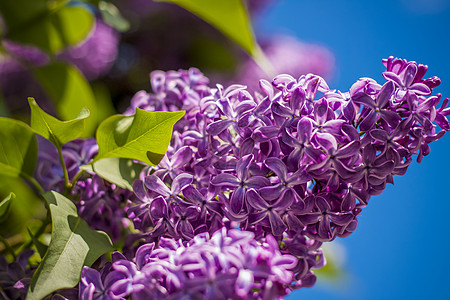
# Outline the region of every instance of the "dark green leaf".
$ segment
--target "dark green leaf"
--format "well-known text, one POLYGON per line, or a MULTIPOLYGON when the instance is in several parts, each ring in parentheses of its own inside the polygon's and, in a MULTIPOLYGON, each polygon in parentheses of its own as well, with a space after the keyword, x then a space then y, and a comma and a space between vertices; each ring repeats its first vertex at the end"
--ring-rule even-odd
POLYGON ((48 11, 48 0, 2 0, 0 3, 0 12, 9 30, 14 30, 17 28, 23 27, 24 25, 29 23, 40 16, 45 15, 48 11))
POLYGON ((93 230, 89 228, 88 224, 77 215, 77 209, 71 200, 56 192, 50 191, 43 195, 49 206, 52 219, 52 236, 50 244, 41 264, 40 264, 31 281, 26 300, 41 299, 55 290, 74 287, 79 281, 82 268, 85 265, 90 266, 98 257, 107 252, 113 250, 112 244, 107 234, 103 232, 93 230))
POLYGON ((37 158, 37 144, 35 135, 30 127, 23 122, 7 118, 0 118, 0 175, 5 175, 13 177, 24 176, 32 176, 35 166, 37 158))
POLYGON ((48 248, 48 246, 44 244, 40 241, 34 236, 29 228, 27 228, 28 233, 30 236, 41 258, 43 258, 44 257, 46 252, 48 248))
POLYGON ((20 21, 16 21, 13 16, 20 16, 21 13, 28 11, 28 7, 23 7, 16 2, 15 6, 21 9, 18 11, 10 11, 13 5, 8 7, 6 14, 10 14, 6 20, 7 25, 13 25, 8 27, 7 38, 23 44, 30 44, 36 46, 49 53, 57 53, 66 47, 74 45, 82 41, 87 35, 91 29, 94 22, 93 14, 85 7, 78 5, 72 5, 68 6, 58 5, 52 6, 51 1, 47 1, 48 5, 46 3, 42 6, 41 0, 37 0, 36 7, 32 15, 20 19, 20 21))
POLYGON ((130 26, 129 22, 120 14, 120 12, 117 7, 113 4, 109 2, 103 1, 101 1, 98 6, 103 18, 104 22, 121 32, 125 32, 125 31, 129 30, 130 26))
POLYGON ((28 98, 29 103, 31 110, 31 128, 38 134, 51 141, 57 148, 61 148, 62 145, 81 136, 85 128, 85 121, 89 114, 89 110, 83 108, 76 119, 65 121, 61 121, 43 111, 36 102, 34 98, 28 98))
POLYGON ((94 95, 89 84, 80 72, 75 67, 60 63, 55 63, 36 69, 34 73, 36 77, 47 92, 56 105, 58 116, 62 119, 69 120, 77 118, 79 112, 85 107, 90 111, 91 117, 86 120, 84 133, 81 137, 89 137, 94 133, 97 123, 97 110, 94 95))
POLYGON ((9 110, 5 104, 2 94, 1 88, 0 90, 0 117, 10 117, 10 113, 9 110))
POLYGON ((132 191, 132 185, 135 180, 139 178, 140 173, 144 167, 144 165, 138 163, 134 163, 132 159, 116 158, 107 158, 96 162, 93 165, 93 171, 98 175, 111 183, 113 183, 122 188, 124 188, 132 191))
POLYGON ((182 7, 198 16, 215 27, 231 39, 237 43, 248 53, 253 56, 255 55, 258 47, 255 40, 247 10, 241 0, 224 0, 220 1, 214 0, 156 0, 162 2, 172 2, 182 7))
POLYGON ((15 197, 15 194, 11 192, 11 193, 0 202, 0 222, 4 221, 8 216, 10 210, 12 199, 16 198, 15 197))
POLYGON ((97 130, 97 140, 99 147, 99 152, 95 161, 105 158, 118 157, 138 160, 153 165, 158 164, 165 154, 170 141, 174 124, 184 115, 185 111, 171 112, 148 112, 137 108, 136 114, 132 116, 116 115, 109 118, 102 122, 97 130))

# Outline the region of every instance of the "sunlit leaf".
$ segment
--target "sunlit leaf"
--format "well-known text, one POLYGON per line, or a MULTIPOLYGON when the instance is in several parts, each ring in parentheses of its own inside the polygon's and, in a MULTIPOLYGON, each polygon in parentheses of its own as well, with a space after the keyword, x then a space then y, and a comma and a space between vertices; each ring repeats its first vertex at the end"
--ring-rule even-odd
POLYGON ((90 116, 85 123, 85 130, 82 137, 89 137, 94 133, 97 125, 97 110, 94 95, 88 82, 76 68, 62 63, 54 63, 34 70, 34 74, 56 105, 58 116, 62 119, 69 120, 77 118, 80 111, 85 107, 90 111, 90 116))
POLYGON ((51 141, 55 146, 59 148, 66 143, 75 139, 81 136, 85 128, 85 120, 89 115, 89 111, 85 108, 83 108, 76 119, 65 121, 61 121, 48 114, 39 107, 34 98, 30 98, 28 99, 31 110, 31 126, 34 131, 45 138, 51 141))
POLYGON ((52 220, 52 235, 50 244, 41 264, 39 266, 32 278, 26 299, 41 299, 55 290, 74 287, 79 281, 82 268, 85 265, 90 266, 98 257, 107 252, 113 250, 112 244, 110 239, 106 233, 90 229, 87 223, 78 216, 76 207, 71 200, 56 192, 50 191, 43 195, 49 206, 52 220))
POLYGON ((23 122, 7 118, 0 118, 0 175, 5 175, 13 177, 26 176, 32 176, 35 166, 37 158, 37 144, 35 135, 30 127, 23 122))
POLYGON ((208 0, 156 0, 162 2, 172 2, 182 7, 198 16, 215 27, 231 39, 237 43, 246 51, 251 55, 254 55, 257 48, 248 13, 245 6, 241 0, 224 0, 220 1, 208 0))
POLYGON ((118 157, 138 160, 153 165, 158 164, 165 154, 170 141, 174 124, 184 115, 185 111, 171 112, 148 112, 137 108, 136 114, 132 116, 116 115, 109 118, 100 124, 97 130, 97 140, 99 148, 99 152, 94 160, 97 161, 104 158, 118 157))

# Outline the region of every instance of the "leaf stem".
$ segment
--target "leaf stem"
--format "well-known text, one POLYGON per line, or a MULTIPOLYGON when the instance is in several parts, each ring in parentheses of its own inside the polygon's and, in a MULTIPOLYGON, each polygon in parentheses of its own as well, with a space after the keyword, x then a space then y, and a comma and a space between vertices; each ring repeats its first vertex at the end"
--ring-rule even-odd
POLYGON ((67 193, 72 188, 72 184, 70 183, 67 169, 64 160, 64 156, 63 158, 61 147, 57 147, 59 157, 61 165, 63 170, 64 178, 65 192, 67 193))
POLYGON ((21 175, 21 176, 29 182, 38 190, 40 194, 43 194, 45 192, 41 185, 31 176, 27 174, 22 172, 21 175))
MULTIPOLYGON (((42 222, 42 223, 34 235, 36 239, 40 237, 45 231, 46 227, 51 223, 51 218, 50 211, 48 208, 46 217, 42 222)), ((33 242, 32 239, 22 246, 21 250, 22 252, 25 248, 26 249, 30 248, 33 242)))
POLYGON ((74 177, 72 180, 71 185, 71 187, 75 186, 75 185, 78 180, 82 175, 83 173, 84 175, 85 170, 80 170, 74 177))

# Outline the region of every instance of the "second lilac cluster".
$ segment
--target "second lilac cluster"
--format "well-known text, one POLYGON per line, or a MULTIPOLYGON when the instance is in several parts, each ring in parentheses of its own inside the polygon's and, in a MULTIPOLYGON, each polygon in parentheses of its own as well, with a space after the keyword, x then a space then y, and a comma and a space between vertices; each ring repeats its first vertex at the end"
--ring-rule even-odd
POLYGON ((297 264, 297 259, 293 256, 280 253, 278 243, 271 235, 267 236, 262 243, 255 241, 253 233, 234 229, 230 230, 224 228, 214 233, 210 238, 208 232, 197 236, 185 245, 172 239, 161 238, 158 248, 154 243, 142 245, 137 251, 134 262, 127 260, 118 253, 114 254, 114 263, 108 263, 100 272, 84 266, 80 288, 80 299, 125 299, 131 295, 136 299, 234 299, 238 298, 255 299, 274 299, 285 295, 290 291, 285 288, 294 280, 294 273, 290 270, 297 264))

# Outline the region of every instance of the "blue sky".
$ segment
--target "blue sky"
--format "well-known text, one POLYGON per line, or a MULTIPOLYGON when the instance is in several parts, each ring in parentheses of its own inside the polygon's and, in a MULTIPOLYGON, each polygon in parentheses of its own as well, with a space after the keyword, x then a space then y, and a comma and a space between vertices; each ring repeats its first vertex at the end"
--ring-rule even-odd
MULTIPOLYGON (((382 195, 373 197, 360 218, 358 230, 351 237, 336 240, 346 248, 346 259, 343 268, 350 275, 336 286, 319 282, 315 287, 294 292, 287 299, 328 299, 450 299, 450 234, 448 230, 450 206, 449 178, 450 160, 450 132, 441 139, 431 145, 432 153, 423 159, 421 165, 414 161, 404 176, 395 178, 395 186, 389 186, 382 195)), ((381 60, 391 55, 429 65, 428 76, 440 76, 443 84, 434 91, 442 93, 444 97, 450 97, 450 0, 379 0, 375 1, 339 0, 281 0, 271 5, 257 23, 257 31, 266 34, 283 33, 293 35, 304 41, 323 45, 334 53, 337 68, 333 78, 329 81, 330 87, 346 91, 359 77, 371 77, 380 82, 384 82, 381 73, 384 69, 381 60)))

